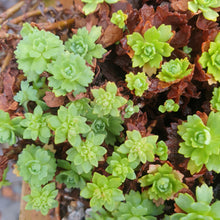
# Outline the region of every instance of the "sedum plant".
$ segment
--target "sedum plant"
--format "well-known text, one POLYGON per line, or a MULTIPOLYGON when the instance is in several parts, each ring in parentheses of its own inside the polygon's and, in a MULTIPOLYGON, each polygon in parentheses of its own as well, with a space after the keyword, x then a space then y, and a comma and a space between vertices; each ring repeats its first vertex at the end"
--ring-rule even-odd
POLYGON ((192 68, 190 68, 190 63, 188 60, 188 58, 180 59, 176 58, 175 60, 171 59, 169 62, 165 62, 162 66, 161 71, 157 76, 161 81, 168 82, 172 82, 176 80, 184 78, 184 77, 189 75, 192 71, 192 68))
POLYGON ((117 0, 82 0, 82 2, 86 3, 83 8, 83 10, 85 14, 86 15, 87 15, 95 11, 99 3, 101 3, 105 2, 109 4, 113 4, 119 1, 117 0))
POLYGON ((58 201, 54 199, 57 196, 58 192, 59 191, 55 189, 55 183, 49 183, 42 188, 40 187, 32 187, 31 190, 31 194, 29 195, 24 196, 23 198, 27 203, 26 207, 24 208, 27 210, 33 210, 40 211, 44 216, 48 214, 49 210, 58 206, 58 201))
POLYGON ((127 104, 127 108, 126 106, 125 111, 124 118, 130 118, 134 113, 138 113, 139 111, 139 106, 137 105, 134 106, 134 104, 132 100, 128 100, 127 104))
POLYGON ((204 51, 199 59, 199 63, 201 64, 202 68, 207 68, 207 73, 212 75, 216 81, 220 82, 220 34, 219 32, 214 41, 215 42, 210 42, 210 45, 208 51, 204 51))
POLYGON ((103 205, 108 211, 113 211, 117 206, 120 201, 124 200, 123 192, 119 189, 118 188, 121 184, 121 180, 122 179, 111 176, 107 177, 96 172, 95 172, 92 179, 92 183, 87 183, 87 186, 81 190, 80 195, 85 198, 91 198, 90 202, 90 206, 95 210, 96 210, 100 209, 103 205))
POLYGON ((121 179, 121 181, 124 182, 126 178, 132 180, 136 179, 136 175, 134 171, 134 170, 139 164, 139 162, 137 161, 129 162, 127 157, 121 155, 115 152, 113 152, 112 156, 111 156, 107 158, 107 162, 109 165, 106 169, 106 171, 116 177, 122 178, 121 179))
POLYGON ((218 88, 214 88, 212 95, 213 94, 211 101, 210 101, 212 109, 214 109, 216 111, 220 111, 220 87, 218 88))
POLYGON ((126 78, 125 81, 127 82, 127 86, 130 90, 134 90, 136 96, 142 96, 145 91, 146 90, 147 90, 149 86, 149 82, 147 78, 147 77, 144 72, 139 72, 135 75, 131 72, 128 74, 126 74, 126 78))
POLYGON ((91 90, 94 97, 93 106, 93 113, 96 114, 101 117, 109 114, 114 117, 118 117, 120 114, 118 109, 127 103, 127 101, 125 98, 116 95, 117 91, 117 86, 112 82, 108 82, 106 86, 106 91, 102 88, 97 89, 93 89, 91 90))
POLYGON ((8 186, 12 184, 7 180, 6 179, 9 168, 10 167, 6 167, 3 172, 2 178, 0 182, 0 189, 4 186, 8 186))
POLYGON ((111 18, 111 22, 119 27, 119 28, 124 29, 125 27, 125 21, 127 20, 128 16, 129 15, 125 14, 122 10, 118 10, 118 11, 113 13, 111 18))
POLYGON ((218 173, 220 172, 220 163, 219 159, 220 153, 220 130, 219 126, 220 120, 220 114, 218 111, 217 113, 211 112, 208 118, 207 125, 204 124, 200 117, 196 115, 188 116, 187 121, 178 126, 178 133, 182 138, 185 142, 180 143, 179 153, 184 155, 185 158, 190 158, 188 163, 187 168, 193 174, 199 172, 202 168, 204 164, 209 171, 213 170, 218 173))
POLYGON ((67 109, 63 106, 60 107, 58 111, 58 115, 56 117, 55 115, 48 118, 48 124, 51 129, 55 131, 55 144, 58 144, 64 142, 68 140, 71 145, 76 147, 80 145, 81 141, 81 137, 80 134, 84 134, 88 133, 90 130, 89 124, 88 126, 86 123, 87 118, 80 116, 74 103, 71 103, 67 109))
POLYGON ((153 162, 154 160, 154 156, 156 149, 156 142, 158 138, 158 136, 157 135, 153 135, 146 137, 142 137, 139 131, 135 130, 131 131, 127 131, 127 139, 122 145, 121 144, 117 150, 120 153, 124 154, 128 154, 128 161, 131 162, 138 161, 144 163, 148 162, 146 161, 153 162))
POLYGON ((23 38, 18 44, 15 53, 17 59, 18 67, 19 69, 23 70, 28 81, 35 81, 39 79, 39 75, 44 71, 47 70, 47 66, 51 61, 56 59, 64 50, 63 44, 59 37, 49 32, 42 30, 38 30, 35 26, 33 29, 29 23, 25 23, 21 31, 21 34, 23 38))
POLYGON ((213 195, 213 191, 212 187, 208 187, 204 182, 200 187, 198 185, 196 188, 196 202, 193 197, 186 193, 180 193, 178 197, 179 198, 174 199, 179 208, 180 208, 185 212, 183 213, 176 213, 171 216, 166 216, 165 220, 192 220, 196 219, 213 220, 220 220, 220 201, 215 201, 217 202, 212 203, 213 195))
POLYGON ((159 156, 160 160, 167 160, 168 156, 168 148, 165 142, 164 141, 160 141, 157 143, 156 154, 159 156))
POLYGON ((57 162, 57 166, 64 169, 64 171, 61 171, 56 177, 56 181, 60 183, 64 183, 65 184, 67 188, 79 188, 81 189, 85 187, 86 185, 86 179, 87 181, 91 180, 92 176, 91 172, 87 173, 83 173, 79 175, 76 169, 74 164, 71 164, 67 161, 58 159, 57 162))
POLYGON ((93 64, 92 63, 93 58, 102 58, 103 55, 106 51, 102 46, 101 44, 96 44, 95 41, 100 37, 102 28, 101 26, 99 27, 93 26, 90 32, 85 28, 87 27, 80 28, 78 29, 77 34, 75 34, 69 39, 65 42, 65 48, 70 52, 76 55, 77 54, 84 58, 89 64, 93 64))
POLYGON ((39 188, 42 185, 47 183, 52 180, 55 174, 57 165, 56 162, 55 158, 53 153, 40 147, 41 146, 36 146, 32 144, 33 145, 27 145, 25 149, 19 154, 17 163, 19 174, 21 177, 22 175, 24 181, 28 182, 31 186, 35 186, 39 188))
POLYGON ((65 158, 73 163, 78 174, 91 172, 90 171, 94 168, 92 167, 98 167, 98 162, 103 159, 103 156, 107 151, 104 147, 100 146, 103 142, 103 138, 100 138, 97 136, 92 132, 90 132, 86 138, 86 140, 81 142, 79 146, 70 148, 66 153, 67 153, 67 158, 65 158))
POLYGON ((169 99, 165 101, 164 104, 165 105, 160 105, 158 109, 161 113, 165 113, 166 111, 168 112, 173 112, 171 111, 176 112, 179 110, 179 105, 176 103, 175 103, 173 99, 169 99))
POLYGON ((131 220, 135 219, 140 220, 157 220, 156 216, 160 215, 163 211, 163 207, 161 204, 158 208, 150 199, 149 201, 146 191, 142 192, 142 193, 131 190, 129 193, 125 195, 125 202, 121 202, 119 206, 113 215, 114 215, 115 219, 120 220, 131 220))
POLYGON ((132 58, 132 66, 135 67, 141 67, 147 64, 152 68, 153 67, 159 68, 161 63, 163 59, 163 57, 169 57, 174 48, 170 46, 167 42, 172 36, 173 34, 171 31, 171 26, 162 24, 158 28, 157 30, 155 26, 154 25, 151 29, 150 27, 144 34, 144 38, 140 33, 136 32, 132 33, 131 35, 127 35, 127 44, 131 47, 134 52, 134 54, 132 58))
POLYGON ((220 7, 220 1, 218 0, 193 0, 188 2, 188 9, 193 12, 196 13, 198 12, 198 10, 202 12, 203 16, 208 20, 216 21, 218 16, 219 16, 217 12, 214 10, 212 9, 220 7))
POLYGON ((50 128, 49 128, 47 123, 47 119, 49 116, 49 114, 43 114, 43 112, 42 108, 38 105, 39 106, 36 106, 33 113, 25 113, 25 119, 23 119, 20 123, 20 125, 24 128, 23 137, 24 139, 28 139, 37 140, 38 136, 40 140, 40 141, 44 143, 48 143, 49 139, 51 135, 50 128))
POLYGON ((139 181, 141 183, 141 187, 145 187, 147 186, 148 188, 146 192, 149 198, 150 199, 155 201, 159 203, 159 204, 163 202, 165 200, 172 199, 175 193, 176 193, 185 186, 183 185, 182 181, 183 175, 165 163, 164 165, 150 165, 148 172, 149 174, 146 175, 140 178, 139 181))
POLYGON ((60 55, 57 59, 50 64, 49 63, 47 71, 53 75, 48 78, 49 82, 48 86, 53 88, 52 90, 55 94, 55 96, 63 96, 72 91, 74 95, 76 95, 87 90, 84 88, 87 87, 92 81, 94 73, 91 70, 86 64, 84 59, 78 55, 75 55, 71 53, 67 52, 65 52, 60 55))
POLYGON ((10 145, 15 144, 16 142, 16 136, 22 136, 23 130, 20 125, 20 123, 22 120, 22 118, 20 117, 16 117, 12 119, 10 119, 10 116, 8 112, 4 112, 3 110, 0 110, 0 121, 1 119, 0 128, 0 143, 7 143, 10 145))

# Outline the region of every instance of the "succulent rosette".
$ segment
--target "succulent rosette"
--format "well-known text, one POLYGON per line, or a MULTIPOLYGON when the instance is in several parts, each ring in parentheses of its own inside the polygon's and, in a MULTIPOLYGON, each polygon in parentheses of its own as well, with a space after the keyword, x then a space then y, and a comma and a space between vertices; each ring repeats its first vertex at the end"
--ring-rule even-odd
POLYGON ((102 27, 99 27, 93 26, 90 31, 89 33, 87 29, 85 28, 87 27, 79 28, 76 35, 75 33, 70 39, 65 42, 65 48, 70 52, 76 55, 77 54, 81 56, 83 58, 90 64, 92 64, 93 57, 94 58, 102 58, 103 55, 106 51, 102 46, 101 44, 96 44, 95 42, 100 36, 102 27))
POLYGON ((149 86, 149 82, 147 77, 143 71, 142 73, 138 72, 135 76, 134 73, 130 72, 130 73, 126 75, 126 77, 125 81, 127 82, 127 86, 130 90, 134 90, 136 96, 142 96, 145 90, 147 90, 149 86))
POLYGON ((207 125, 205 125, 199 116, 195 115, 189 116, 187 118, 187 122, 183 122, 182 124, 178 126, 178 133, 182 138, 185 142, 180 143, 179 153, 185 155, 183 156, 190 159, 187 167, 190 171, 192 175, 193 174, 200 171, 204 164, 208 170, 213 170, 219 173, 220 171, 220 163, 219 159, 220 153, 220 129, 219 125, 220 121, 220 114, 218 111, 217 113, 211 112, 208 118, 207 125))
POLYGON ((24 23, 22 31, 21 29, 21 34, 23 38, 18 44, 15 53, 17 60, 19 69, 23 70, 28 81, 36 81, 39 77, 42 72, 47 70, 47 66, 51 61, 56 59, 64 50, 63 42, 59 38, 59 37, 49 32, 42 30, 41 31, 36 28, 32 28, 30 24, 24 23))
POLYGON ((176 193, 185 186, 183 185, 182 181, 183 175, 179 172, 175 170, 167 164, 166 163, 163 165, 150 165, 148 172, 149 174, 144 176, 139 179, 140 184, 141 182, 141 187, 148 187, 147 192, 149 198, 159 203, 159 204, 163 203, 164 200, 171 199, 174 195, 176 193))
POLYGON ((203 14, 204 17, 208 20, 216 21, 218 16, 219 16, 217 12, 212 9, 219 7, 220 7, 220 1, 218 0, 193 0, 188 2, 188 9, 193 12, 196 13, 197 13, 199 9, 203 14))
POLYGON ((220 87, 218 88, 214 88, 212 95, 213 94, 211 101, 210 101, 212 109, 214 109, 216 111, 220 111, 220 87))
POLYGON ((31 194, 29 195, 24 196, 23 198, 27 203, 26 207, 24 208, 27 210, 34 210, 39 211, 45 216, 48 214, 49 210, 58 206, 58 201, 56 200, 55 199, 58 193, 58 190, 55 189, 55 183, 49 183, 42 188, 38 187, 32 187, 31 190, 31 194))
POLYGON ((215 42, 211 42, 209 47, 208 51, 204 51, 201 56, 199 60, 199 62, 202 66, 203 68, 207 68, 207 73, 212 75, 213 76, 215 80, 220 82, 220 34, 219 32, 214 41, 215 42))
POLYGON ((55 94, 55 96, 63 96, 72 91, 74 95, 81 93, 86 91, 85 87, 87 87, 92 81, 94 73, 91 70, 86 64, 84 59, 78 55, 75 55, 71 53, 67 52, 65 52, 60 55, 57 59, 57 60, 48 65, 48 72, 52 74, 53 75, 48 78, 49 82, 49 87, 52 87, 55 94))
POLYGON ((116 25, 120 28, 123 29, 125 26, 125 21, 127 20, 128 16, 127 14, 123 13, 123 12, 122 10, 118 10, 118 11, 113 13, 111 18, 111 22, 116 25))
POLYGON ((25 149, 19 155, 17 163, 19 174, 19 175, 23 177, 23 180, 28 182, 31 186, 35 186, 38 187, 48 182, 53 179, 54 176, 56 171, 56 160, 53 153, 40 147, 41 146, 36 146, 32 144, 33 145, 27 145, 25 149))
POLYGON ((174 48, 170 46, 167 42, 171 37, 173 34, 171 31, 171 26, 162 24, 157 30, 155 26, 154 25, 151 29, 150 27, 144 34, 144 38, 140 33, 136 32, 132 33, 131 35, 127 35, 127 40, 128 38, 127 44, 131 47, 134 52, 134 54, 132 57, 132 66, 135 67, 141 67, 149 63, 150 67, 154 67, 159 68, 160 64, 163 59, 163 57, 169 57, 174 48))
POLYGON ((8 112, 4 112, 3 110, 0 110, 0 121, 1 119, 0 128, 0 143, 7 143, 10 145, 15 144, 16 142, 16 137, 17 135, 20 136, 23 134, 23 130, 20 125, 20 123, 22 120, 22 118, 20 117, 16 117, 12 119, 10 119, 10 116, 8 112))
POLYGON ((173 59, 168 62, 166 62, 162 65, 161 72, 156 76, 162 81, 167 82, 171 82, 176 80, 181 79, 186 76, 190 74, 192 72, 192 68, 189 68, 190 63, 188 60, 188 58, 180 59, 176 58, 174 61, 173 59))

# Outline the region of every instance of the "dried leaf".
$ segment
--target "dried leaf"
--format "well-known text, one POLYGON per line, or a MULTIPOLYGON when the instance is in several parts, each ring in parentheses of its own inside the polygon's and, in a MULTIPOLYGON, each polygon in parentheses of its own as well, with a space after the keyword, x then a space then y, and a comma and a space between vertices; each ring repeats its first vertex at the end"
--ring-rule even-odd
POLYGON ((49 91, 46 91, 46 95, 43 98, 44 101, 46 102, 47 106, 52 107, 58 107, 63 105, 64 103, 65 97, 63 96, 56 97, 54 93, 49 91))

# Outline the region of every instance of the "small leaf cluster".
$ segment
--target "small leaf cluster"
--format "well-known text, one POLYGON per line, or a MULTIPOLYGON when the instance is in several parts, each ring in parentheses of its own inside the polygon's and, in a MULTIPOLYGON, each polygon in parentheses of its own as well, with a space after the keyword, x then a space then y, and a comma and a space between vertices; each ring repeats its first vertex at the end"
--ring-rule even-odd
POLYGON ((220 201, 217 201, 211 204, 213 197, 213 191, 212 187, 208 187, 204 182, 200 187, 198 185, 196 188, 196 202, 193 197, 186 193, 185 194, 181 193, 179 194, 178 198, 174 199, 179 208, 185 212, 186 213, 176 213, 171 216, 166 216, 165 220, 180 220, 182 219, 187 220, 198 219, 219 220, 220 218, 220 201))
POLYGON ((201 64, 202 68, 207 68, 207 73, 212 75, 216 81, 220 81, 220 34, 219 32, 214 41, 215 42, 210 42, 210 45, 208 51, 204 51, 199 59, 199 63, 201 64))
POLYGON ((138 72, 135 76, 135 74, 131 72, 128 74, 126 74, 126 78, 125 81, 127 82, 127 86, 130 90, 134 90, 136 96, 142 96, 145 90, 147 90, 149 86, 149 82, 147 78, 147 77, 144 72, 138 72))
POLYGON ((147 194, 151 200, 158 201, 159 204, 163 202, 163 200, 171 199, 174 195, 176 193, 185 186, 183 185, 182 181, 183 175, 165 163, 164 165, 150 165, 148 172, 149 174, 146 175, 140 178, 139 181, 141 183, 141 187, 144 187, 148 186, 147 193, 147 194))
POLYGON ((167 42, 172 36, 173 34, 171 31, 171 26, 162 24, 158 28, 157 30, 155 26, 154 25, 151 29, 150 27, 144 34, 144 38, 140 33, 136 32, 132 33, 131 35, 127 35, 127 44, 131 47, 134 52, 134 54, 132 58, 132 66, 135 67, 141 67, 149 63, 150 67, 154 67, 159 68, 162 60, 163 60, 163 57, 169 57, 174 49, 174 48, 170 46, 167 42))
POLYGON ((213 94, 211 101, 210 101, 212 109, 216 111, 220 111, 220 87, 216 88, 215 87, 212 94, 213 94))
POLYGON ((207 125, 204 124, 200 117, 196 115, 188 116, 187 121, 178 126, 178 133, 182 138, 185 142, 180 143, 179 153, 185 155, 183 156, 190 159, 186 168, 190 170, 191 174, 199 172, 202 168, 204 164, 209 171, 213 170, 218 173, 220 172, 220 164, 219 160, 220 152, 220 147, 219 143, 220 139, 220 130, 219 126, 220 120, 220 114, 218 111, 217 113, 211 112, 208 118, 207 125))
POLYGON ((16 142, 16 136, 21 136, 23 132, 22 127, 21 129, 20 123, 22 120, 22 118, 20 117, 16 117, 12 119, 10 119, 10 116, 8 112, 4 112, 3 110, 0 110, 0 121, 1 119, 0 128, 0 143, 7 143, 10 145, 15 144, 16 142))
POLYGON ((109 4, 113 4, 119 1, 117 0, 82 0, 82 2, 86 3, 83 8, 83 12, 84 10, 85 15, 87 15, 95 11, 96 9, 98 4, 101 3, 105 2, 109 4))
POLYGON ((2 177, 2 180, 0 182, 0 189, 4 186, 8 186, 12 184, 7 180, 6 179, 9 168, 10 167, 6 167, 4 170, 2 177))
POLYGON ((78 29, 77 34, 75 34, 69 39, 65 42, 65 48, 70 52, 76 55, 77 54, 81 56, 83 58, 90 64, 92 64, 92 61, 94 57, 97 58, 102 58, 103 55, 106 51, 102 46, 101 44, 96 44, 95 42, 100 36, 102 27, 99 27, 93 26, 90 31, 89 33, 86 27, 80 28, 78 29))
POLYGON ((96 172, 93 175, 92 179, 92 183, 87 183, 87 186, 81 190, 80 194, 81 196, 88 199, 91 198, 90 201, 90 206, 95 210, 99 209, 103 206, 109 211, 113 211, 116 207, 117 206, 117 202, 124 200, 123 192, 119 189, 118 188, 121 184, 121 179, 116 177, 110 176, 107 177, 96 172))
POLYGON ((44 215, 47 215, 50 209, 54 208, 58 206, 58 201, 54 199, 57 196, 58 192, 56 189, 55 183, 48 183, 48 184, 41 188, 42 187, 35 187, 37 186, 32 187, 31 192, 31 194, 29 195, 24 196, 23 198, 27 203, 26 207, 24 208, 27 210, 31 210, 42 211, 40 212, 44 215))
POLYGON ((169 62, 165 62, 162 66, 161 71, 157 76, 161 81, 168 82, 172 82, 176 80, 181 79, 186 76, 187 76, 192 72, 192 68, 189 67, 190 63, 188 60, 188 58, 180 59, 176 58, 175 60, 171 59, 169 62))
POLYGON ((168 156, 168 148, 165 142, 161 140, 161 142, 160 140, 157 144, 156 154, 159 156, 160 160, 167 160, 168 156))
POLYGON ((128 100, 127 104, 127 108, 126 106, 125 111, 124 118, 130 118, 134 113, 138 113, 139 111, 139 106, 137 105, 134 106, 134 104, 132 100, 128 100))
POLYGON ((171 111, 176 112, 179 110, 179 105, 176 103, 175 103, 173 99, 169 99, 165 101, 164 104, 165 105, 160 105, 158 109, 161 113, 165 113, 166 111, 168 112, 173 112, 171 111))
POLYGON ((216 21, 218 16, 219 16, 217 12, 214 10, 212 9, 220 7, 220 3, 219 0, 193 0, 188 2, 188 9, 193 12, 196 13, 200 10, 205 18, 208 20, 216 21))
POLYGON ((124 29, 125 25, 125 21, 126 21, 128 17, 129 16, 122 11, 123 10, 118 10, 118 11, 113 13, 111 18, 111 22, 119 27, 119 28, 124 29))
POLYGON ((27 145, 19 155, 17 163, 19 174, 19 175, 23 177, 23 180, 28 182, 32 188, 32 186, 40 187, 42 185, 47 183, 52 180, 55 174, 57 165, 56 162, 55 158, 53 153, 40 147, 41 146, 36 146, 32 144, 33 145, 27 145))

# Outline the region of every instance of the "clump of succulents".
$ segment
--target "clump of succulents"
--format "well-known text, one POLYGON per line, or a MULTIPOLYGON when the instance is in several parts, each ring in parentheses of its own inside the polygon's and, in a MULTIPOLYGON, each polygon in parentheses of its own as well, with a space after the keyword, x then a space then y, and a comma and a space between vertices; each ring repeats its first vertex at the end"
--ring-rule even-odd
POLYGON ((87 183, 87 186, 81 190, 80 195, 85 198, 91 198, 90 201, 90 205, 94 210, 98 210, 99 209, 103 206, 109 211, 113 211, 117 206, 118 202, 124 200, 123 192, 119 189, 118 188, 122 183, 120 178, 109 176, 107 177, 96 172, 95 172, 92 179, 92 183, 87 183))
POLYGON ((190 63, 188 59, 189 58, 180 59, 176 58, 175 60, 171 59, 169 62, 165 62, 162 66, 161 71, 157 76, 161 81, 167 82, 171 82, 176 80, 181 79, 186 76, 190 74, 192 72, 192 68, 190 68, 190 63))
POLYGON ((125 21, 126 21, 128 17, 129 16, 122 11, 123 10, 118 10, 118 11, 113 13, 111 18, 111 22, 116 25, 120 28, 123 29, 125 26, 125 21))
POLYGON ((176 213, 171 216, 166 216, 165 220, 182 220, 180 219, 187 220, 201 219, 214 220, 219 220, 220 218, 220 211, 219 213, 220 207, 220 201, 215 201, 217 202, 212 203, 213 195, 213 191, 212 187, 208 187, 204 182, 200 187, 198 185, 196 188, 196 202, 195 200, 192 196, 186 193, 185 194, 181 193, 179 194, 178 198, 175 199, 175 201, 178 206, 185 213, 176 213))
POLYGON ((10 119, 10 116, 8 112, 4 112, 3 110, 0 110, 0 121, 1 119, 0 128, 0 143, 7 143, 10 145, 15 144, 16 142, 16 136, 20 136, 23 134, 23 130, 20 125, 20 123, 22 120, 22 118, 20 117, 16 117, 12 119, 10 119))
POLYGON ((163 24, 158 27, 158 30, 154 25, 153 27, 148 29, 144 34, 144 36, 137 32, 132 33, 131 35, 127 35, 127 40, 128 38, 127 44, 131 47, 134 52, 134 54, 132 57, 132 66, 135 67, 143 67, 147 63, 150 67, 154 67, 159 68, 161 63, 163 59, 163 57, 169 57, 174 48, 170 46, 167 42, 168 41, 169 41, 173 34, 171 31, 171 27, 172 26, 163 24))
POLYGON ((174 194, 184 187, 183 183, 182 182, 183 175, 179 172, 173 169, 172 167, 165 163, 164 165, 150 165, 147 176, 145 175, 139 179, 140 184, 141 182, 141 187, 148 187, 147 192, 148 197, 158 203, 163 203, 164 200, 167 200, 173 198, 174 194))
POLYGON ((42 30, 38 30, 35 26, 33 29, 29 23, 25 23, 21 31, 21 34, 23 38, 18 44, 15 53, 17 59, 18 67, 19 69, 23 70, 28 81, 35 81, 39 79, 39 76, 42 72, 47 70, 47 66, 51 61, 56 59, 64 50, 63 42, 59 38, 59 37, 49 32, 42 30))
POLYGON ((149 86, 149 82, 147 78, 147 77, 144 72, 138 72, 135 76, 135 74, 131 72, 128 74, 126 74, 126 78, 125 81, 127 82, 127 86, 130 90, 134 90, 136 96, 142 96, 145 90, 147 90, 149 86))
POLYGON ((33 210, 40 211, 44 216, 48 214, 49 210, 58 206, 58 201, 56 200, 55 199, 58 193, 58 190, 56 190, 55 183, 49 183, 42 188, 40 187, 32 187, 31 190, 31 194, 29 195, 24 196, 23 198, 27 203, 26 207, 24 208, 27 210, 33 210))
POLYGON ((106 91, 102 88, 97 89, 93 89, 91 90, 94 97, 93 106, 93 113, 99 115, 97 116, 102 116, 110 114, 110 115, 114 117, 118 117, 120 115, 118 109, 128 102, 127 101, 125 98, 116 95, 117 91, 117 86, 112 82, 108 82, 106 86, 106 91))
POLYGON ((188 9, 193 12, 196 13, 199 11, 201 11, 204 17, 208 20, 216 21, 218 16, 219 16, 217 12, 214 10, 213 9, 220 7, 220 3, 219 0, 193 0, 188 2, 188 9))
POLYGON ((32 144, 33 145, 27 145, 25 149, 24 148, 21 154, 19 154, 19 155, 17 163, 19 174, 19 175, 23 177, 23 180, 28 182, 31 186, 35 186, 38 187, 42 185, 47 183, 52 180, 55 174, 57 165, 56 162, 55 158, 53 153, 40 147, 41 146, 36 146, 32 144))
POLYGON ((106 51, 102 46, 101 44, 96 44, 95 42, 100 36, 102 27, 99 27, 93 26, 90 31, 89 33, 86 27, 80 28, 78 29, 77 34, 75 34, 69 39, 65 42, 65 48, 70 52, 76 55, 77 54, 84 58, 89 64, 93 64, 92 63, 93 58, 102 58, 103 55, 106 51))
POLYGON ((213 94, 211 101, 210 101, 212 109, 214 109, 216 111, 220 111, 220 87, 218 88, 214 88, 212 95, 213 94))
POLYGON ((215 42, 210 42, 210 45, 208 51, 204 51, 201 56, 199 60, 199 62, 203 68, 207 68, 207 73, 212 75, 216 81, 220 81, 220 34, 219 32, 214 41, 215 42))
POLYGON ((161 113, 165 113, 166 111, 168 112, 173 112, 171 111, 176 112, 179 110, 179 105, 176 103, 175 103, 173 99, 169 99, 165 101, 164 104, 165 105, 160 105, 158 109, 161 113))
POLYGON ((197 172, 199 172, 202 168, 204 164, 209 171, 213 170, 218 173, 220 172, 220 164, 219 160, 220 152, 220 143, 219 145, 220 138, 219 133, 220 135, 220 130, 219 126, 220 120, 220 114, 218 111, 217 113, 211 112, 208 118, 206 126, 198 115, 187 116, 187 121, 178 126, 178 133, 182 138, 185 142, 180 143, 180 147, 178 152, 184 155, 184 157, 189 158, 189 161, 187 167, 190 171, 192 175, 197 172))
POLYGON ((154 161, 154 156, 156 149, 156 142, 158 138, 158 136, 156 135, 146 136, 148 137, 142 137, 139 131, 135 130, 131 131, 127 131, 127 139, 122 145, 121 144, 117 150, 120 153, 124 154, 128 154, 128 160, 129 162, 140 161, 143 163, 146 163, 147 161, 152 162, 154 161))
POLYGON ((78 55, 75 55, 71 53, 67 52, 65 52, 60 55, 57 59, 50 64, 49 63, 47 71, 53 75, 48 78, 49 82, 48 86, 53 88, 52 90, 55 94, 57 96, 63 96, 72 91, 74 95, 76 95, 87 90, 84 88, 87 87, 92 81, 94 73, 91 70, 86 64, 84 59, 78 55))

